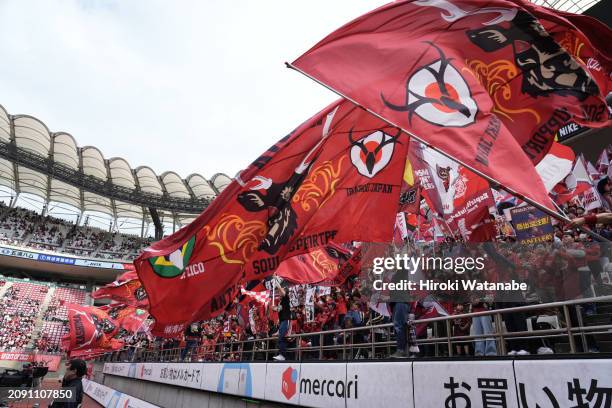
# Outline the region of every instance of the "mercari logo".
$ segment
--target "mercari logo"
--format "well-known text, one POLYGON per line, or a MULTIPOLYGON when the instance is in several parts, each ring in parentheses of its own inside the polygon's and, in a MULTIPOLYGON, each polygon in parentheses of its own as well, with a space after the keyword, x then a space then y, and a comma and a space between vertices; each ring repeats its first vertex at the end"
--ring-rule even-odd
MULTIPOLYGON (((299 393, 309 395, 333 397, 358 399, 358 376, 355 374, 353 379, 313 378, 309 378, 303 377, 303 372, 299 382, 299 393)), ((288 401, 296 394, 297 390, 298 374, 296 369, 289 367, 282 373, 282 393, 288 401)))
POLYGON ((282 389, 282 392, 286 399, 289 400, 296 394, 297 385, 296 387, 298 375, 297 370, 292 368, 293 367, 289 367, 283 372, 281 385, 282 389))

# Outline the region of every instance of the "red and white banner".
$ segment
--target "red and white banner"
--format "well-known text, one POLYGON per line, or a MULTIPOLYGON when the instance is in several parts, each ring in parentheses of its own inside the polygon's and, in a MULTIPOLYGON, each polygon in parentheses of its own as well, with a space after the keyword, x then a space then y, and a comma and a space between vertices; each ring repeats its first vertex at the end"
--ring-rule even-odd
POLYGON ((593 185, 584 163, 584 160, 581 156, 577 158, 572 170, 565 178, 562 182, 558 183, 554 188, 552 192, 555 196, 555 202, 560 205, 571 200, 572 198, 577 197, 591 189, 593 185))
POLYGON ((572 169, 575 158, 575 154, 571 148, 556 142, 554 142, 545 157, 536 165, 536 169, 545 186, 547 191, 551 191, 555 186, 558 183, 565 178, 572 169))
POLYGON ((458 171, 459 175, 455 181, 453 188, 453 212, 445 217, 446 222, 453 231, 459 231, 465 240, 483 242, 491 239, 495 237, 495 224, 490 218, 490 208, 495 206, 492 192, 487 181, 481 177, 461 166, 458 171), (473 232, 478 229, 479 232, 478 237, 472 237, 473 232))
POLYGON ((249 299, 255 301, 264 305, 266 305, 270 302, 271 298, 271 294, 269 290, 259 292, 246 290, 245 288, 241 288, 241 294, 246 296, 249 299))

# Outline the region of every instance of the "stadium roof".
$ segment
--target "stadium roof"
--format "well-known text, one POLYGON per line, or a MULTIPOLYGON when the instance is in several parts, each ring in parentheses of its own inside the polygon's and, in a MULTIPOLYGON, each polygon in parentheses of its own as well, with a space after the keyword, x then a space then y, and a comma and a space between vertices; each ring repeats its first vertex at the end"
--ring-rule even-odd
POLYGON ((49 202, 65 203, 82 211, 97 211, 114 217, 139 218, 146 217, 146 208, 154 208, 172 213, 177 218, 192 219, 206 207, 211 200, 232 181, 226 174, 218 173, 208 180, 199 174, 191 174, 184 180, 176 172, 168 171, 159 175, 145 165, 133 169, 125 159, 117 157, 107 159, 98 148, 91 146, 79 147, 73 136, 64 132, 51 132, 42 121, 27 115, 11 115, 0 105, 0 185, 8 187, 19 193, 31 193, 49 202))
POLYGON ((581 14, 592 6, 599 2, 601 0, 529 0, 533 3, 538 5, 543 6, 562 11, 581 14))

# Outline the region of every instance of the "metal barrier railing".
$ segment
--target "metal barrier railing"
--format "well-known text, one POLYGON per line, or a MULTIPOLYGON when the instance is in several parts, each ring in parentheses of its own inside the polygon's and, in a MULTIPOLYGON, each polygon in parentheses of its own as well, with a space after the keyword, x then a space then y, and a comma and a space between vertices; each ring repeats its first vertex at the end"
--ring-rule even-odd
MULTIPOLYGON (((465 314, 444 316, 417 320, 413 323, 432 325, 432 337, 416 339, 416 346, 432 346, 435 356, 454 356, 453 346, 467 344, 481 340, 495 340, 497 355, 506 355, 506 341, 533 339, 567 339, 570 354, 588 351, 588 337, 597 334, 612 334, 612 324, 584 326, 582 316, 581 305, 595 303, 612 302, 612 295, 591 298, 490 310, 465 314), (545 309, 558 309, 566 327, 541 330, 508 332, 503 330, 503 315, 509 313, 533 312, 545 309), (494 332, 488 334, 457 336, 453 336, 451 328, 453 319, 472 318, 492 315, 494 332)), ((294 342, 295 346, 286 348, 287 354, 293 355, 295 360, 312 359, 324 359, 327 355, 333 358, 345 360, 357 358, 385 358, 389 356, 396 343, 392 336, 393 322, 352 328, 293 334, 287 336, 289 343, 294 342)), ((278 345, 278 337, 266 337, 239 341, 229 340, 217 343, 211 349, 201 346, 153 350, 130 346, 118 351, 103 354, 96 357, 100 361, 133 361, 144 362, 161 361, 165 362, 182 361, 266 361, 279 352, 278 345)))

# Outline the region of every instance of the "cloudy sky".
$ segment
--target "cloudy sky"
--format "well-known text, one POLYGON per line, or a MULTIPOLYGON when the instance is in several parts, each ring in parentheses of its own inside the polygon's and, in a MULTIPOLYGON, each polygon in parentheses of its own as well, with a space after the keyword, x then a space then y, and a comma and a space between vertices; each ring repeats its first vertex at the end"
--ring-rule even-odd
POLYGON ((208 178, 219 171, 232 176, 273 143, 334 99, 334 95, 298 73, 284 67, 284 61, 291 61, 334 29, 365 12, 384 4, 385 0, 312 0, 305 2, 273 0, 167 0, 163 1, 141 0, 127 1, 99 0, 0 0, 0 74, 1 104, 12 114, 28 114, 39 118, 53 131, 65 131, 73 135, 80 146, 96 145, 106 157, 123 156, 132 166, 149 165, 158 173, 174 169, 183 177, 196 171, 208 178))

